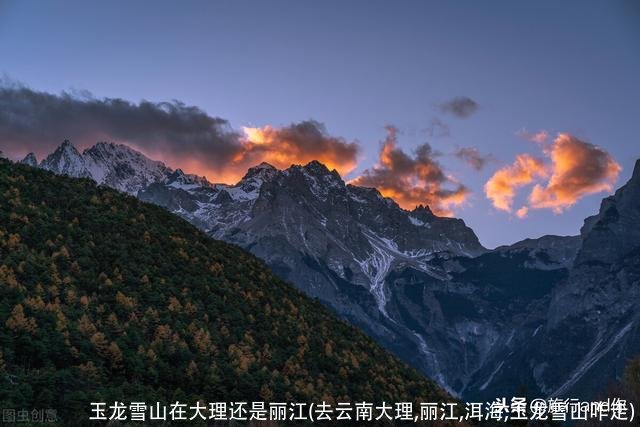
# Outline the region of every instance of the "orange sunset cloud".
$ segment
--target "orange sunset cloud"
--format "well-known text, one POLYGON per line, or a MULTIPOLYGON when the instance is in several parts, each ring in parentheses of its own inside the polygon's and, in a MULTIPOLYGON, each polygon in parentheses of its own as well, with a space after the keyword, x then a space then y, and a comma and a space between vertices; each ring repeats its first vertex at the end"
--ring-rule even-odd
MULTIPOLYGON (((232 150, 225 152, 227 159, 223 162, 209 156, 193 157, 187 158, 183 157, 174 159, 166 154, 162 156, 171 164, 188 164, 188 170, 207 177, 215 182, 234 183, 241 179, 249 168, 263 162, 267 162, 280 169, 284 169, 294 164, 304 164, 314 160, 320 161, 330 169, 335 169, 342 175, 346 175, 354 169, 357 163, 358 145, 354 142, 348 142, 341 138, 328 135, 323 125, 314 121, 306 121, 278 128, 268 125, 263 127, 244 127, 238 136, 232 150)), ((212 147, 212 155, 217 154, 212 147)))
POLYGON ((512 212, 512 206, 516 191, 520 187, 530 183, 537 177, 543 177, 547 174, 543 161, 526 154, 520 154, 516 158, 513 164, 499 169, 487 182, 484 187, 486 196, 491 200, 495 208, 508 212, 512 212))
POLYGON ((275 128, 268 125, 261 128, 255 128, 247 127, 243 128, 245 139, 242 144, 243 150, 239 152, 234 159, 235 163, 253 165, 265 161, 279 168, 285 168, 293 164, 303 164, 313 160, 318 160, 324 164, 330 169, 335 169, 342 175, 346 175, 355 168, 357 161, 358 146, 355 142, 349 143, 342 138, 329 136, 322 125, 313 121, 307 121, 284 128, 275 128))
POLYGON ((527 154, 519 154, 512 165, 504 167, 495 172, 485 185, 485 193, 496 209, 511 212, 514 199, 519 188, 531 183, 535 183, 528 197, 527 204, 516 211, 516 217, 525 218, 531 209, 551 209, 557 214, 573 205, 584 196, 605 191, 611 191, 621 169, 620 165, 604 150, 590 143, 581 140, 567 133, 560 133, 544 150, 544 154, 550 158, 550 164, 527 154))
POLYGON ((423 144, 416 149, 414 156, 410 156, 397 147, 397 129, 391 126, 387 126, 387 136, 381 148, 377 165, 364 171, 360 176, 350 182, 355 185, 377 188, 384 196, 392 198, 402 207, 406 209, 411 209, 421 204, 428 205, 436 215, 453 216, 452 207, 462 205, 470 194, 468 189, 451 177, 446 175, 440 164, 435 159, 436 155, 428 144, 423 144))
POLYGON ((620 165, 613 159, 609 153, 594 145, 580 140, 566 133, 558 135, 550 149, 550 155, 552 162, 550 179, 546 185, 536 184, 529 197, 529 202, 532 208, 539 209, 546 208, 558 213, 571 206, 578 200, 587 195, 607 191, 611 191, 621 169, 620 165))

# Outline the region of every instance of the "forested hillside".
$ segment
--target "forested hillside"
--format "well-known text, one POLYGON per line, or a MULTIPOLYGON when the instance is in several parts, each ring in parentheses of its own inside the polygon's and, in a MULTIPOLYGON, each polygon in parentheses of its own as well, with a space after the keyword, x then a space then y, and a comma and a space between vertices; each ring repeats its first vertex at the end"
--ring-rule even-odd
POLYGON ((92 180, 61 177, 41 170, 0 160, 0 408, 57 408, 59 417, 69 423, 87 418, 91 401, 221 401, 369 401, 373 402, 432 401, 448 398, 438 387, 390 355, 364 335, 272 274, 257 258, 234 246, 216 241, 167 211, 109 189, 96 187, 92 180))

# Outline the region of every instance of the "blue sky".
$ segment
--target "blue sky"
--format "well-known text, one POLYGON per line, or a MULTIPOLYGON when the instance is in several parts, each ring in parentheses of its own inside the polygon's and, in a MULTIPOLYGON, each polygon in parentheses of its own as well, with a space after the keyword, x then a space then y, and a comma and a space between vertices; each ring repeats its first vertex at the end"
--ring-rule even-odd
POLYGON ((62 2, 0 1, 0 72, 39 91, 87 90, 99 97, 118 97, 137 102, 178 100, 230 121, 232 126, 284 126, 309 118, 324 123, 329 133, 359 143, 362 149, 355 175, 374 164, 388 124, 399 128, 398 145, 408 152, 425 141, 442 154, 438 159, 446 171, 471 189, 472 196, 454 212, 476 230, 483 244, 490 247, 544 234, 577 234, 583 218, 595 212, 604 193, 588 195, 560 214, 547 210, 532 210, 525 220, 495 209, 483 194, 483 185, 497 168, 511 163, 518 153, 540 154, 540 147, 515 135, 519 129, 568 132, 609 152, 622 168, 616 187, 628 180, 636 158, 640 157, 640 5, 630 1, 563 1, 517 2, 329 1, 105 2, 66 1, 62 2), (441 112, 436 106, 456 96, 468 96, 480 104, 477 112, 464 120, 441 112), (457 147, 473 146, 494 159, 479 173, 449 154, 457 147), (424 130, 437 117, 451 129, 449 137, 429 137, 424 130))

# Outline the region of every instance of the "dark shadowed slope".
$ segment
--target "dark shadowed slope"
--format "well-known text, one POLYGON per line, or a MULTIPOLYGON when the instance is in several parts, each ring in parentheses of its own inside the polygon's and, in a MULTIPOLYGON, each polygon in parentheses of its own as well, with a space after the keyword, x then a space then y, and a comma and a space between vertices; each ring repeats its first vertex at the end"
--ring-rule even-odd
POLYGON ((472 390, 471 396, 493 395, 499 392, 509 395, 520 388, 532 396, 537 395, 579 398, 592 398, 604 391, 609 383, 621 377, 629 360, 640 353, 640 239, 640 161, 638 161, 631 179, 611 196, 603 199, 599 213, 586 219, 581 231, 581 240, 575 259, 568 272, 568 277, 555 286, 541 308, 541 317, 535 330, 529 336, 514 339, 515 349, 497 364, 488 387, 472 390))

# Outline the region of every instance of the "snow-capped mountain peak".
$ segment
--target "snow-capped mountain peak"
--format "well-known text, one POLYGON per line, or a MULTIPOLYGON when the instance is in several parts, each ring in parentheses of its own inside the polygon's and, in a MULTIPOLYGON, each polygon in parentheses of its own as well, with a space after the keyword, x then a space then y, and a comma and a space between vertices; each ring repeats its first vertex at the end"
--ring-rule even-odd
POLYGON ((263 162, 255 166, 249 168, 243 178, 243 180, 251 178, 257 176, 262 176, 266 175, 273 176, 279 170, 272 165, 266 162, 263 162))
POLYGON ((276 177, 279 172, 279 170, 270 164, 262 161, 259 165, 249 168, 247 172, 241 180, 235 185, 247 193, 251 193, 256 195, 263 184, 272 180, 276 177))
POLYGON ((51 154, 44 159, 40 165, 41 168, 60 174, 76 177, 92 178, 91 174, 87 169, 85 159, 76 148, 69 140, 64 140, 64 142, 51 154))
MULTIPOLYGON (((154 182, 161 182, 173 171, 162 162, 152 160, 141 153, 125 145, 105 142, 100 142, 80 153, 69 140, 65 140, 55 151, 44 159, 40 165, 44 169, 69 176, 91 178, 97 183, 134 195, 154 182)), ((34 157, 28 160, 33 162, 34 157)))
POLYGON ((151 160, 141 153, 125 145, 101 142, 83 151, 83 156, 91 176, 96 182, 134 195, 154 182, 162 181, 171 170, 163 162, 151 160))

